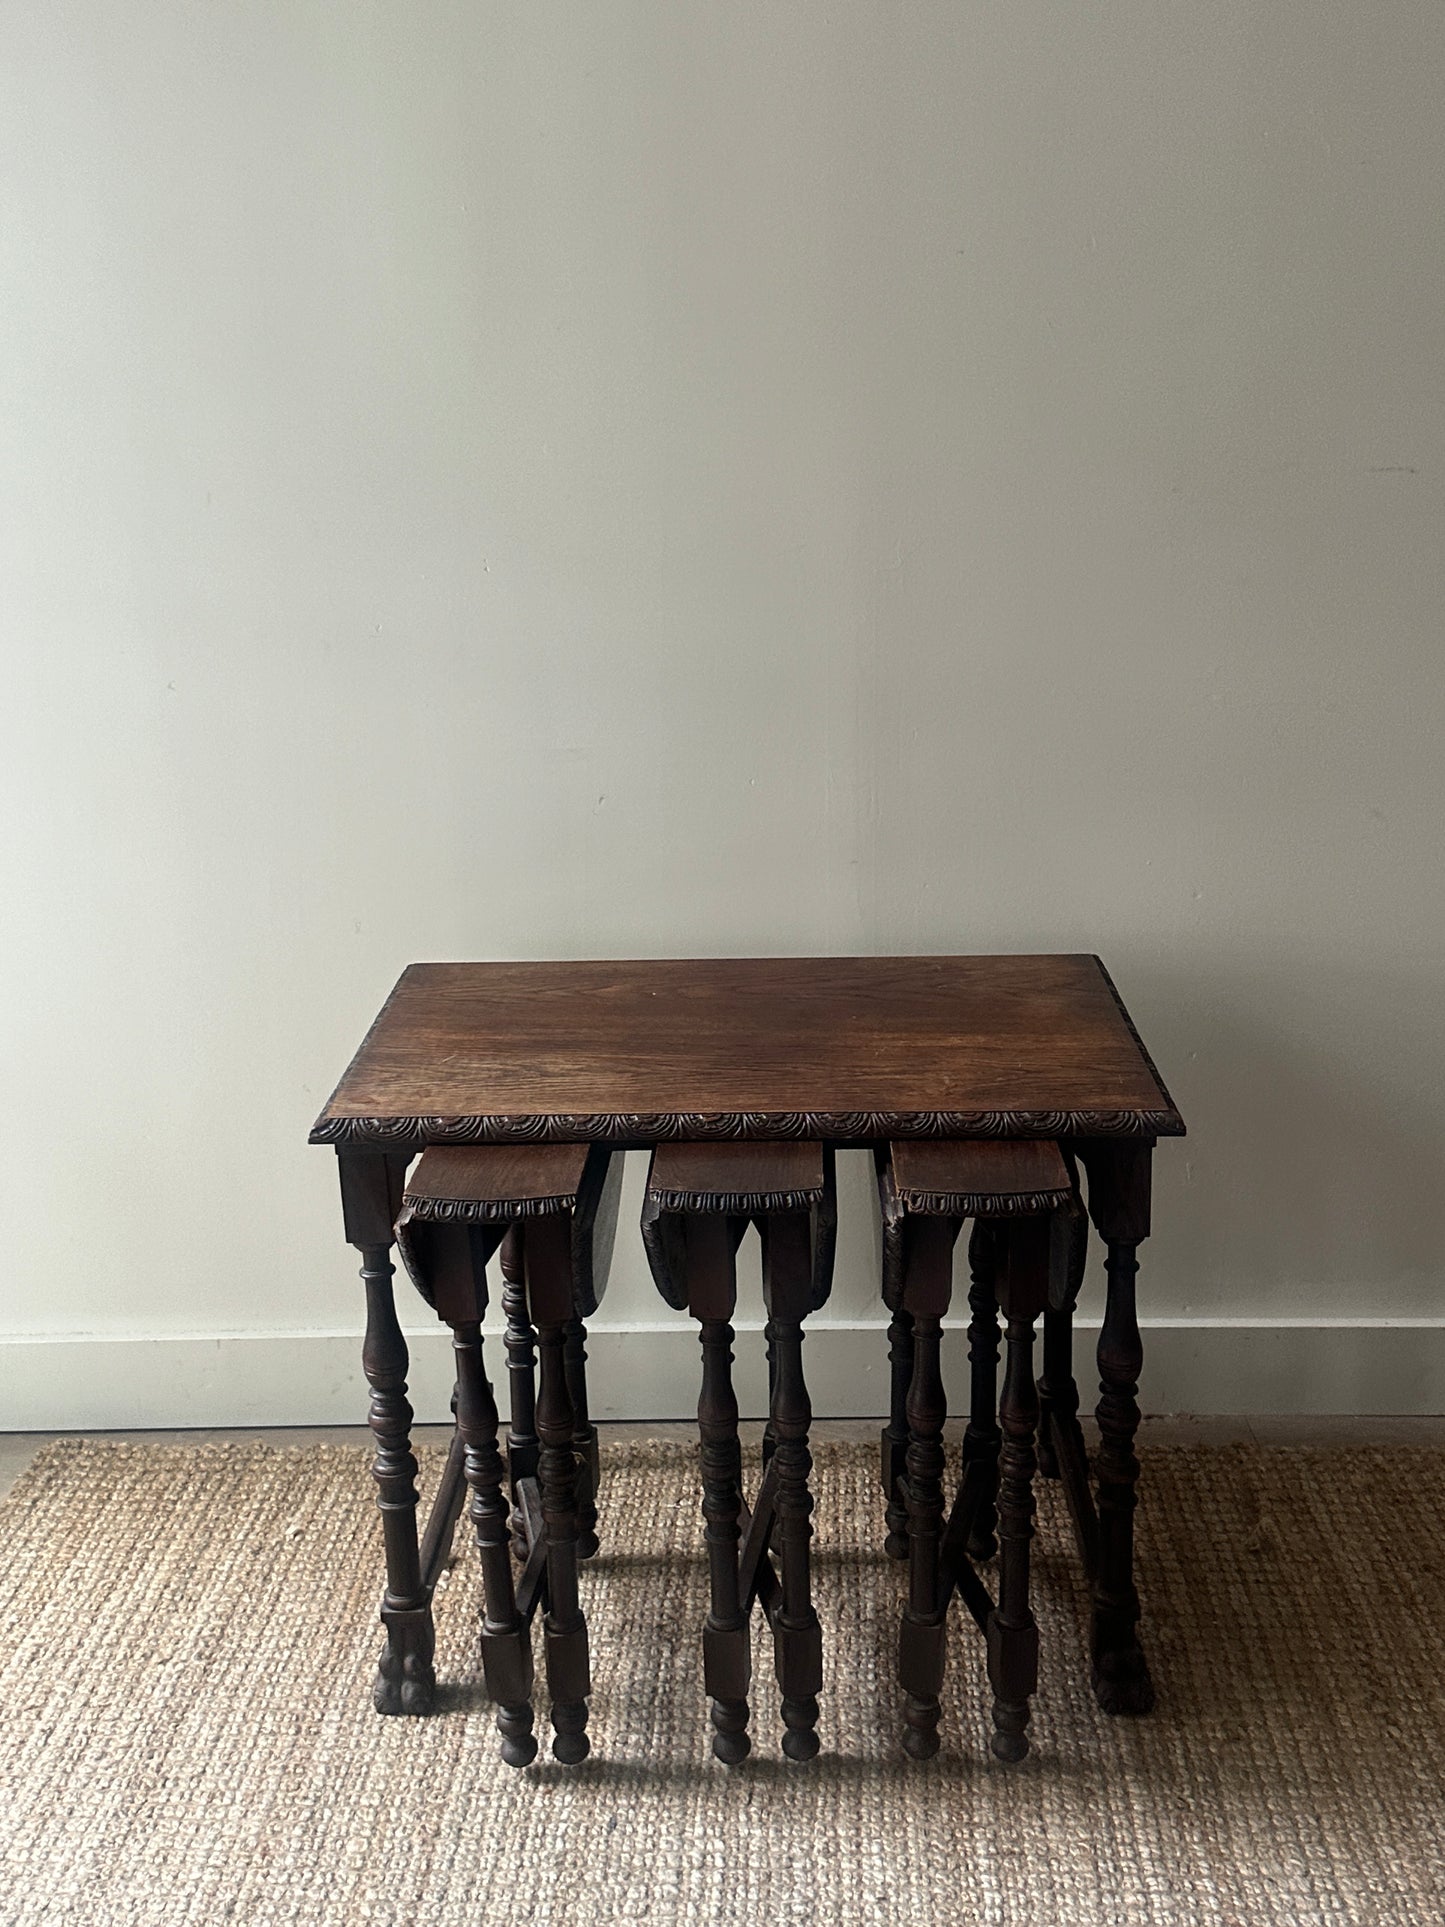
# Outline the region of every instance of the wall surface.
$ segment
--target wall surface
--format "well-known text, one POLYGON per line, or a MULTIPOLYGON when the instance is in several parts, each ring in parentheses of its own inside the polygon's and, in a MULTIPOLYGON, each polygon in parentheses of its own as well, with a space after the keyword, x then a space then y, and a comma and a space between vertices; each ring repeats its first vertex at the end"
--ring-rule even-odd
MULTIPOLYGON (((340 1241, 332 1162, 305 1131, 401 965, 414 958, 1077 948, 1105 956, 1192 1128, 1159 1154, 1155 1238, 1144 1254, 1156 1407, 1439 1411, 1445 1404, 1442 1243, 1445 359, 1445 13, 1425 0, 1043 6, 1037 0, 547 4, 58 0, 0 11, 0 733, 3 1272, 0 1426, 331 1419, 359 1410, 355 1260, 340 1241)), ((694 1341, 653 1295, 629 1227, 597 1347, 603 1409, 681 1412, 694 1394, 694 1341)), ((820 1410, 877 1409, 883 1394, 863 1170, 847 1159, 839 1287, 810 1351, 820 1410)), ((446 1358, 436 1338, 419 1347, 424 1405, 443 1402, 446 1358)))

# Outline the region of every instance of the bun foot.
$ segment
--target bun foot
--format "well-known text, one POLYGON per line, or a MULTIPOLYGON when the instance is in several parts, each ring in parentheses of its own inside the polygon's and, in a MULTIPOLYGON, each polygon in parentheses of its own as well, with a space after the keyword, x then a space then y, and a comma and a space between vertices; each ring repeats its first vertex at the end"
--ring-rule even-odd
POLYGON ((909 1547, 906 1531, 890 1531, 886 1539, 884 1548, 886 1556, 895 1561, 906 1561, 909 1555, 909 1547))
POLYGON ((815 1697, 801 1698, 785 1698, 782 1703, 782 1713, 786 1729, 783 1737, 782 1748, 786 1757, 797 1762, 806 1762, 818 1754, 820 1746, 817 1734, 813 1729, 818 1717, 818 1704, 815 1697))
POLYGON ((574 1733, 557 1733, 554 1738, 552 1748, 554 1758, 563 1765, 577 1765, 587 1758, 590 1752, 590 1741, 586 1731, 574 1733))
POLYGON ((1002 1762, 1013 1764, 1022 1760, 1029 1752, 1029 1743, 1024 1729, 1029 1719, 1028 1704, 1012 1705, 995 1700, 993 1710, 995 1729, 990 1744, 993 1755, 1002 1762))
POLYGON ((710 1716, 715 1730, 711 1746, 715 1757, 725 1765, 733 1766, 741 1763, 751 1751, 751 1741, 746 1729, 749 1715, 748 1703, 745 1699, 733 1700, 714 1699, 710 1716))
POLYGON ((909 1698, 905 1708, 906 1723, 902 1737, 903 1750, 911 1758, 920 1762, 938 1754, 940 1743, 937 1727, 941 1716, 940 1702, 936 1699, 926 1700, 909 1698))
POLYGON ((533 1728, 533 1712, 528 1704, 500 1707, 497 1716, 497 1724, 502 1737, 500 1752, 504 1763, 515 1768, 524 1768, 537 1757, 538 1744, 533 1728))

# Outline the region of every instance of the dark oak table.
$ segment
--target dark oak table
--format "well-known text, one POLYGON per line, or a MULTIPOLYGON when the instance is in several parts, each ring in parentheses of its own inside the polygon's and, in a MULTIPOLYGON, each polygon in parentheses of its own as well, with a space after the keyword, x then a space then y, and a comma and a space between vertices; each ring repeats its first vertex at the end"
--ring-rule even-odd
MULTIPOLYGON (((1106 1248, 1107 1304, 1097 1352, 1101 1384, 1095 1504, 1076 1466, 1067 1486, 1092 1580, 1095 1688, 1111 1711, 1143 1710, 1153 1697, 1138 1640, 1132 1545, 1141 1349, 1135 1305, 1136 1248, 1149 1233, 1151 1153, 1157 1138, 1182 1135, 1184 1126, 1100 960, 1084 955, 421 964, 406 969, 310 1134, 338 1151, 347 1240, 362 1251, 368 1311, 364 1351, 389 1578, 382 1608, 392 1655, 431 1653, 430 1597, 461 1483, 458 1465, 419 1544, 405 1344, 395 1314, 390 1253, 403 1178, 411 1157, 427 1144, 605 1141, 636 1148, 668 1140, 808 1138, 850 1148, 909 1138, 1012 1137, 1056 1139, 1086 1173, 1089 1214, 1106 1248)), ((1072 1422, 1077 1390, 1049 1385, 1049 1403, 1072 1422)))

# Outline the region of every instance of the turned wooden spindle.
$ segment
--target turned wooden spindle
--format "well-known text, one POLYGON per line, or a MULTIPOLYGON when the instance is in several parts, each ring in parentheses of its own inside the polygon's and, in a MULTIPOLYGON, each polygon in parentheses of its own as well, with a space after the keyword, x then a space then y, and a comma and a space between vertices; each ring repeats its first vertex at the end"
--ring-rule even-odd
MULTIPOLYGON (((391 1248, 409 1158, 405 1154, 344 1148, 337 1152, 345 1238, 359 1252, 366 1307, 363 1366, 370 1392, 368 1420, 375 1448, 372 1469, 382 1526, 386 1578, 380 1611, 387 1638, 372 1691, 377 1712, 392 1715, 430 1713, 435 1699, 434 1649, 429 1573, 417 1536, 417 1466, 411 1447, 412 1409, 407 1397, 408 1352, 395 1310, 391 1248)), ((459 1480, 438 1499, 437 1540, 451 1532, 459 1480)))
POLYGON ((761 1448, 763 1468, 765 1472, 776 1449, 777 1435, 773 1409, 776 1396, 777 1374, 777 1329, 774 1321, 769 1317, 765 1322, 763 1332, 767 1378, 767 1413, 764 1423, 761 1448))
POLYGON ((1140 1467, 1133 1448, 1140 1419, 1138 1388, 1144 1356, 1136 1309, 1137 1249, 1150 1232, 1151 1143, 1083 1144, 1078 1148, 1088 1176, 1088 1213, 1105 1245, 1106 1304, 1097 1350, 1100 1392, 1095 1414, 1101 1436, 1094 1467, 1097 1498, 1097 1537, 1092 1576, 1094 1594, 1091 1645, 1093 1687, 1100 1707, 1109 1714, 1146 1714, 1154 1705, 1154 1688, 1138 1633, 1140 1603, 1134 1581, 1133 1526, 1140 1467))
MULTIPOLYGON (((586 1628, 581 1610, 577 1574, 577 1462, 573 1439, 573 1413, 567 1391, 564 1356, 566 1321, 549 1319, 544 1312, 538 1319, 539 1378, 537 1408, 540 1495, 546 1531, 548 1608, 544 1622, 544 1647, 554 1733, 552 1753, 563 1764, 576 1764, 586 1757, 591 1748, 586 1729, 590 1674, 586 1628)), ((528 1244, 535 1227, 528 1226, 528 1244)))
POLYGON ((597 1432, 589 1417, 586 1378, 586 1330, 583 1320, 574 1316, 566 1326, 564 1348, 564 1368, 574 1424, 573 1442, 579 1461, 578 1504, 579 1533, 578 1556, 583 1559, 594 1557, 599 1549, 596 1495, 600 1476, 600 1464, 597 1432))
POLYGON ((984 1563, 997 1552, 995 1503, 1001 1435, 997 1410, 997 1384, 1000 1336, 995 1293, 1001 1248, 997 1225, 981 1218, 975 1222, 968 1249, 970 1276, 969 1304, 970 1412, 963 1444, 964 1468, 977 1461, 986 1468, 981 1495, 966 1547, 971 1558, 984 1563))
POLYGON ((408 1350, 395 1312, 389 1244, 365 1248, 361 1276, 365 1290, 367 1311, 362 1365, 370 1390, 368 1421, 376 1449, 372 1467, 382 1519, 388 1577, 380 1615, 389 1633, 372 1696, 378 1713, 425 1715, 433 1710, 435 1693, 434 1636, 427 1592, 422 1581, 417 1533, 417 1463, 409 1442, 414 1413, 407 1396, 408 1350))
POLYGON ((522 1481, 536 1478, 539 1448, 535 1422, 536 1372, 535 1336, 527 1307, 518 1233, 514 1226, 501 1241, 499 1264, 503 1280, 502 1297, 509 1392, 509 1424, 507 1450, 512 1507, 511 1518, 513 1551, 520 1561, 527 1555, 527 1531, 519 1493, 522 1481))
POLYGON ((1141 1415, 1137 1395, 1144 1351, 1137 1321, 1135 1283, 1138 1268, 1133 1243, 1117 1242, 1108 1245, 1106 1310, 1098 1342, 1100 1397, 1095 1411, 1100 1437, 1096 1461, 1099 1553, 1095 1587, 1093 1654, 1095 1693, 1105 1712, 1144 1713, 1152 1708, 1155 1693, 1136 1634, 1141 1609, 1133 1578, 1133 1523, 1140 1467, 1133 1446, 1141 1415))
POLYGON ((901 1561, 908 1559, 908 1508, 900 1485, 906 1474, 906 1454, 908 1442, 907 1397, 913 1369, 913 1315, 900 1306, 893 1310, 889 1325, 890 1416, 881 1436, 881 1479, 885 1496, 886 1556, 901 1561))
POLYGON ((774 1333, 776 1368, 770 1416, 776 1441, 777 1496, 775 1513, 781 1570, 781 1600, 773 1615, 775 1662, 784 1726, 783 1751, 793 1761, 814 1758, 819 1748, 816 1727, 822 1683, 821 1627, 811 1598, 810 1549, 814 1503, 808 1483, 812 1464, 808 1441, 812 1413, 802 1365, 802 1318, 811 1305, 811 1257, 807 1216, 798 1213, 766 1219, 763 1228, 764 1289, 774 1333))
POLYGON ((999 1554, 998 1599, 987 1626, 989 1676, 993 1691, 993 1754, 1005 1762, 1021 1760, 1028 1751, 1029 1702, 1037 1686, 1038 1632, 1030 1604, 1030 1556, 1034 1511, 1035 1438, 1038 1420, 1038 1402, 1033 1372, 1034 1326, 1047 1294, 1050 1227, 1046 1219, 1029 1219, 1009 1227, 1010 1252, 1000 1293, 1006 1312, 1007 1363, 999 1413, 1002 1434, 997 1495, 999 1554))
POLYGON ((502 1736, 502 1757, 507 1764, 522 1768, 537 1755, 532 1709, 533 1665, 530 1641, 516 1599, 510 1555, 509 1507, 504 1488, 505 1471, 498 1441, 500 1421, 491 1386, 485 1372, 480 1323, 464 1321, 452 1329, 457 1371, 457 1421, 465 1452, 465 1475, 471 1495, 469 1514, 475 1534, 484 1587, 480 1640, 487 1690, 496 1707, 496 1723, 502 1736))
POLYGON ((945 1520, 943 1430, 948 1411, 940 1364, 941 1324, 939 1314, 916 1312, 914 1319, 914 1368, 908 1396, 907 1497, 909 1568, 908 1602, 900 1632, 899 1677, 905 1698, 903 1746, 912 1758, 923 1760, 937 1753, 939 1745, 940 1695, 945 1669, 946 1631, 946 1599, 940 1599, 939 1555, 945 1520))
POLYGON ((1069 1478, 1071 1469, 1087 1457, 1078 1418, 1080 1396, 1073 1365, 1073 1320, 1087 1262, 1088 1220, 1081 1207, 1072 1211, 1059 1241, 1056 1265, 1060 1275, 1050 1288, 1050 1300, 1043 1317, 1042 1369, 1037 1384, 1040 1407, 1038 1459, 1040 1474, 1050 1479, 1069 1478))
POLYGON ((742 1473, 737 1401, 732 1379, 734 1329, 724 1318, 709 1318, 700 1324, 703 1370, 697 1411, 710 1582, 710 1606, 704 1629, 705 1684, 711 1703, 714 1754, 727 1765, 739 1764, 750 1751, 748 1693, 751 1675, 749 1623, 739 1583, 738 1560, 742 1498, 742 1473))

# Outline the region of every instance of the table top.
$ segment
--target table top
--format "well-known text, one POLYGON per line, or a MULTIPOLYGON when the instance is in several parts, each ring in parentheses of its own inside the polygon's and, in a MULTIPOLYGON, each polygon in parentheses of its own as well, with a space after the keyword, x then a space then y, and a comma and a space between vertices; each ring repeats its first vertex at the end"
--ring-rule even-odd
POLYGON ((818 1138, 842 1144, 928 1136, 1135 1137, 1182 1135, 1185 1128, 1100 960, 1087 954, 994 956, 414 964, 404 972, 310 1134, 312 1142, 348 1147, 406 1148, 436 1142, 818 1138))

